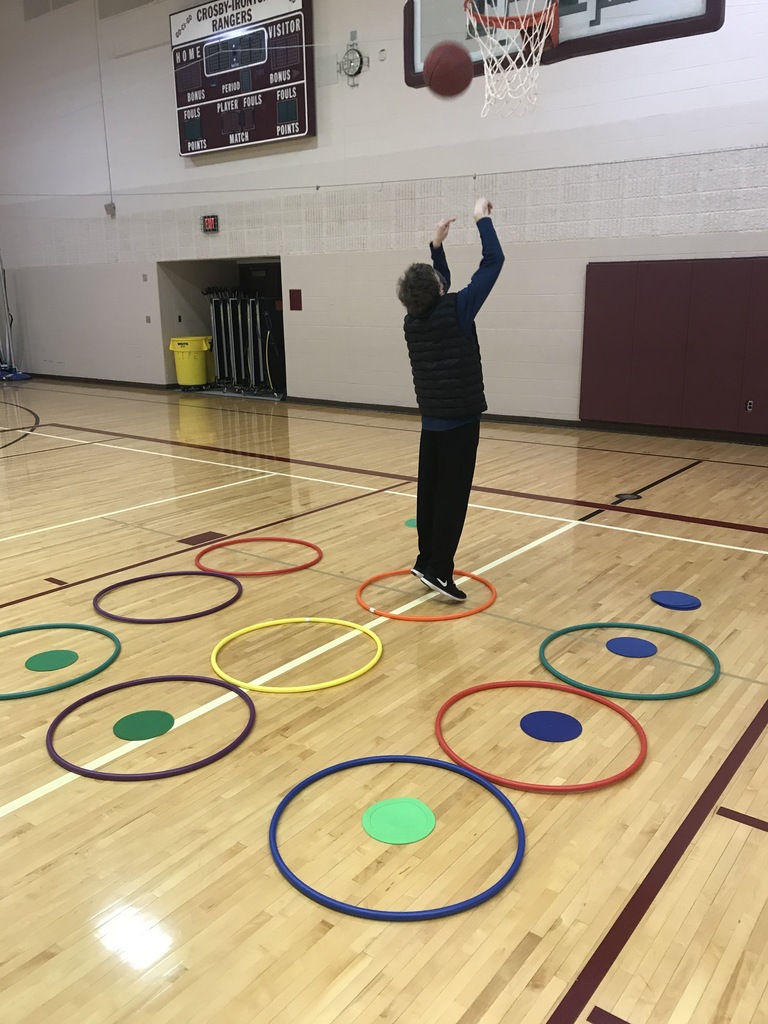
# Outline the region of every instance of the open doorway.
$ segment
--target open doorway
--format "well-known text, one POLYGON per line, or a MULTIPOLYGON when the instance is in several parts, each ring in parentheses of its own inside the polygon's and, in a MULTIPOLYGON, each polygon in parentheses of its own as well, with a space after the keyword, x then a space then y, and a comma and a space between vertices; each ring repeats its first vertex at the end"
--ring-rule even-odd
POLYGON ((158 282, 160 298, 162 332, 167 361, 166 376, 169 383, 175 381, 175 368, 169 348, 172 337, 210 336, 212 345, 208 383, 194 390, 280 401, 286 397, 285 343, 283 326, 281 270, 279 257, 256 257, 247 259, 228 260, 177 261, 158 264, 158 282))

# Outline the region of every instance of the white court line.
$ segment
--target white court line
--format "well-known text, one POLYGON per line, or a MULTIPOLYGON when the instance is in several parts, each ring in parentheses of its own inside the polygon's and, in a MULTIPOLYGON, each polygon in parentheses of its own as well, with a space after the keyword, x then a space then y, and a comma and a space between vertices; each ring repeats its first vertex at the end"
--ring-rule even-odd
POLYGON ((217 462, 213 460, 187 457, 169 453, 148 451, 104 442, 91 443, 92 447, 99 446, 165 458, 180 459, 206 465, 213 465, 237 470, 242 469, 249 472, 261 473, 267 476, 276 476, 356 489, 368 491, 375 491, 379 488, 327 480, 274 470, 269 470, 253 467, 241 466, 217 462))
POLYGON ((251 477, 245 480, 241 480, 204 489, 198 491, 175 495, 171 497, 116 510, 105 511, 97 515, 86 517, 68 522, 6 536, 0 538, 0 542, 13 540, 68 527, 114 516, 175 501, 253 482, 255 478, 251 477))
MULTIPOLYGON (((82 777, 76 773, 69 773, 41 786, 22 796, 0 807, 0 819, 82 777)), ((253 680, 251 685, 264 685, 270 680, 296 666, 307 662, 325 652, 359 635, 358 630, 350 630, 347 634, 253 680)), ((576 526, 578 522, 569 524, 554 531, 489 563, 477 570, 477 575, 519 556, 576 526)), ((236 693, 227 693, 178 718, 174 724, 175 728, 201 716, 236 698, 236 693)), ((152 740, 132 741, 88 763, 83 766, 94 771, 126 753, 152 740)), ((397 615, 433 597, 432 592, 394 610, 397 615)), ((392 621, 385 617, 379 617, 366 625, 371 628, 375 625, 392 621)))
POLYGON ((203 462, 208 465, 232 469, 241 469, 246 472, 253 473, 260 473, 268 475, 272 472, 259 467, 237 466, 213 460, 202 460, 171 453, 148 451, 120 445, 110 442, 83 441, 79 439, 66 437, 59 435, 53 435, 39 431, 24 431, 30 436, 38 436, 65 441, 87 447, 99 447, 110 448, 140 454, 192 462, 203 462))
MULTIPOLYGON (((82 776, 70 772, 0 807, 0 818, 20 809, 82 776)), ((84 767, 90 770, 97 770, 125 754, 146 744, 152 742, 152 738, 147 740, 131 741, 87 763, 84 767)), ((237 696, 230 692, 176 719, 170 731, 191 721, 233 699, 237 696)))
MULTIPOLYGON (((571 523, 596 529, 612 530, 645 537, 650 537, 727 550, 766 555, 768 551, 743 546, 731 545, 699 539, 670 535, 604 524, 590 521, 586 522, 563 517, 502 508, 475 503, 470 503, 469 508, 496 512, 554 522, 571 523)), ((149 451, 122 446, 106 442, 89 442, 25 429, 21 432, 69 441, 92 447, 98 446, 118 449, 145 455, 176 459, 254 473, 260 473, 265 477, 274 476, 374 492, 378 488, 272 470, 267 470, 223 463, 208 459, 182 456, 175 454, 149 451)), ((385 490, 381 493, 414 499, 416 495, 410 492, 390 490, 385 490)), ((57 525, 44 529, 57 529, 57 525)), ((5 540, 14 538, 0 538, 5 540)))
MULTIPOLYGON (((255 687, 262 686, 292 669, 301 666, 316 657, 360 635, 357 630, 352 630, 339 637, 262 675, 256 679, 249 681, 250 685, 255 687)), ((527 552, 553 538, 575 527, 577 523, 572 522, 530 543, 479 568, 475 573, 479 575, 527 552)), ((435 597, 434 592, 428 590, 425 594, 396 609, 394 614, 403 614, 435 597)), ((367 610, 378 617, 363 625, 369 629, 392 620, 385 616, 378 616, 375 608, 367 606, 367 610)), ((459 577, 457 583, 465 581, 468 577, 459 577)))
MULTIPOLYGON (((760 555, 768 555, 768 550, 758 549, 742 546, 731 545, 694 538, 663 534, 655 532, 605 524, 592 521, 574 520, 569 518, 542 514, 470 503, 468 508, 498 512, 510 515, 533 518, 556 522, 571 523, 578 526, 622 532, 642 537, 650 537, 740 552, 753 553, 760 555)), ((416 499, 416 495, 401 491, 385 491, 384 493, 416 499)))
MULTIPOLYGON (((470 504, 470 508, 500 512, 505 514, 565 523, 562 527, 529 544, 478 569, 478 574, 514 558, 568 530, 577 527, 618 531, 643 537, 649 537, 729 550, 766 555, 766 551, 715 542, 675 536, 592 522, 587 522, 542 514, 475 504, 470 504)), ((81 777, 73 773, 67 774, 46 784, 7 804, 0 806, 0 819, 81 777)), ((254 680, 253 685, 264 685, 270 680, 296 666, 359 635, 355 630, 254 680)), ((164 455, 168 457, 260 473, 264 476, 282 476, 293 477, 295 474, 261 470, 251 470, 247 467, 216 463, 210 460, 150 452, 139 449, 126 449, 140 454, 153 455, 164 455)), ((183 724, 208 712, 235 698, 235 694, 226 694, 179 718, 174 726, 183 724)), ((137 743, 132 742, 89 763, 86 767, 94 769, 119 757, 128 749, 136 749, 137 743)), ((377 489, 309 477, 296 477, 302 479, 334 486, 344 486, 373 491, 377 489)), ((431 598, 430 593, 396 609, 396 614, 401 614, 431 598)), ((133 507, 137 509, 194 495, 190 494, 133 507)), ((415 498, 412 493, 391 490, 382 492, 400 497, 415 498)), ((386 617, 378 617, 368 624, 368 628, 389 621, 386 617)), ((134 509, 125 509, 89 518, 96 519, 134 509)), ((246 480, 220 486, 228 487, 251 481, 246 480)), ((54 526, 31 532, 36 533, 58 528, 54 526)), ((95 443, 107 447, 118 447, 104 442, 95 443)), ((93 442, 77 442, 87 445, 94 446, 93 442)), ((71 438, 57 438, 69 441, 76 440, 71 438)), ((216 487, 207 490, 217 490, 222 488, 216 487)), ((202 491, 193 494, 207 493, 202 491)), ((74 524, 59 524, 65 526, 74 524)), ((6 540, 15 538, 0 538, 6 540)))
POLYGON ((634 534, 641 537, 651 537, 691 544, 695 544, 733 551, 752 553, 763 555, 768 555, 768 551, 760 549, 731 545, 685 537, 666 535, 649 531, 643 531, 622 527, 595 523, 591 521, 587 522, 578 521, 578 526, 596 528, 634 534))
POLYGON ((83 441, 78 439, 44 433, 37 431, 24 430, 23 433, 71 442, 88 447, 102 447, 144 455, 185 461, 254 473, 259 473, 265 476, 276 476, 368 491, 375 491, 379 488, 306 476, 293 473, 219 462, 211 459, 183 456, 173 453, 150 451, 117 444, 110 442, 83 441))

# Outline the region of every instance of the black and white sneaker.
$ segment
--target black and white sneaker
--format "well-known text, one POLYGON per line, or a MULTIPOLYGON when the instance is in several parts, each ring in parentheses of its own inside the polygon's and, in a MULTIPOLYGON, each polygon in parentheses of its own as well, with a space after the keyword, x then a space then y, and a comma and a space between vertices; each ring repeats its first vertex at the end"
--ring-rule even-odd
POLYGON ((412 575, 418 579, 422 580, 425 574, 425 570, 419 567, 418 559, 416 564, 412 567, 410 571, 412 575))
POLYGON ((451 578, 443 579, 427 574, 423 574, 420 579, 428 588, 454 601, 461 602, 466 600, 466 594, 457 588, 451 578))

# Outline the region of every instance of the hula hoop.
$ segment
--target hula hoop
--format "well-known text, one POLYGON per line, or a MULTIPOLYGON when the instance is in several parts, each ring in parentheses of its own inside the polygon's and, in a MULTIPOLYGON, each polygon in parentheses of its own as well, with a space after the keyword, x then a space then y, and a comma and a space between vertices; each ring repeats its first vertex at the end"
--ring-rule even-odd
POLYGON ((362 592, 370 585, 382 579, 397 576, 410 574, 410 569, 404 569, 377 574, 364 581, 359 587, 356 593, 356 600, 361 607, 372 614, 396 620, 417 622, 444 621, 468 617, 479 613, 485 610, 495 602, 497 595, 496 589, 492 583, 484 578, 466 571, 456 574, 484 584, 490 592, 490 596, 485 603, 474 608, 451 614, 432 616, 414 616, 392 613, 373 608, 362 600, 362 592))
POLYGON ((533 681, 503 681, 477 685, 459 692, 447 700, 439 710, 435 725, 436 736, 441 747, 452 760, 465 768, 498 785, 530 792, 558 793, 571 792, 585 792, 603 788, 626 778, 639 768, 647 756, 647 738, 639 722, 626 710, 601 697, 588 694, 557 683, 533 681), (459 756, 448 744, 442 732, 443 717, 450 707, 465 697, 484 690, 516 687, 523 688, 537 688, 561 691, 599 703, 616 712, 630 724, 637 734, 640 744, 640 753, 630 766, 611 776, 585 783, 558 785, 539 784, 507 779, 476 767, 459 756))
POLYGON ((668 700, 686 697, 702 692, 714 684, 720 676, 721 665, 717 655, 707 646, 697 639, 682 633, 662 627, 632 623, 610 622, 599 622, 570 626, 552 633, 540 644, 539 655, 542 665, 555 677, 579 689, 605 697, 632 700, 668 700), (549 644, 558 637, 577 631, 602 628, 611 628, 630 629, 653 632, 671 636, 684 641, 703 651, 713 662, 713 673, 703 684, 684 690, 666 693, 633 693, 609 690, 590 686, 571 678, 553 667, 546 657, 544 652, 549 644))
POLYGON ((26 632, 53 629, 74 629, 97 633, 107 637, 114 643, 115 647, 111 655, 101 664, 95 668, 72 679, 57 684, 28 691, 23 691, 15 693, 0 693, 0 700, 22 699, 28 697, 42 695, 73 686, 98 674, 107 668, 118 656, 121 650, 120 640, 112 633, 103 628, 81 624, 59 623, 20 627, 0 632, 0 638, 26 632))
POLYGON ((394 755, 390 756, 372 756, 346 761, 321 770, 302 781, 285 796, 275 811, 270 824, 269 835, 270 851, 279 870, 289 883, 309 898, 330 909, 361 918, 383 921, 421 921, 445 917, 471 909, 490 899, 506 886, 518 870, 525 851, 525 834, 522 821, 516 809, 505 795, 484 779, 456 765, 430 758, 412 755, 394 755), (511 865, 498 881, 482 892, 471 898, 439 908, 411 911, 383 911, 362 907, 337 900, 325 895, 302 881, 288 867, 280 853, 277 842, 277 827, 284 811, 295 797, 315 782, 331 775, 353 767, 380 763, 409 763, 441 768, 458 774, 481 786, 497 798, 512 817, 517 833, 517 850, 511 865))
POLYGON ((191 570, 151 574, 134 578, 110 585, 99 592, 93 599, 93 606, 96 611, 103 616, 121 622, 140 624, 161 624, 179 622, 216 613, 228 607, 240 598, 243 592, 242 584, 233 575, 222 573, 204 572, 191 570), (140 618, 123 616, 104 610, 99 603, 104 596, 117 589, 132 584, 154 579, 181 576, 194 576, 206 578, 218 577, 234 584, 237 589, 235 595, 220 604, 205 610, 188 614, 158 618, 140 618))
POLYGON ((143 678, 113 685, 81 698, 59 713, 49 727, 46 737, 46 747, 51 758, 64 769, 87 778, 110 781, 141 781, 161 779, 182 775, 206 766, 222 758, 232 751, 244 741, 252 730, 255 723, 256 712, 251 698, 238 688, 220 680, 200 676, 184 675, 168 675, 143 678), (240 734, 231 742, 219 751, 202 759, 176 768, 152 772, 130 773, 115 773, 95 770, 76 765, 66 759, 56 751, 53 742, 55 731, 66 717, 85 704, 106 694, 140 685, 176 680, 205 683, 229 690, 245 701, 248 708, 248 722, 240 734))
POLYGON ((271 541, 276 541, 303 545, 312 549, 316 552, 316 557, 305 563, 295 566, 273 570, 253 571, 227 571, 227 575, 235 577, 252 577, 278 575, 294 572, 309 568, 321 560, 323 556, 322 550, 316 545, 307 541, 282 537, 256 537, 222 541, 204 548, 195 558, 195 565, 204 572, 215 573, 220 572, 202 564, 202 559, 207 553, 217 549, 235 545, 271 541))
POLYGON ((378 662, 383 652, 383 646, 379 637, 368 628, 348 621, 330 618, 314 617, 302 617, 266 621, 237 631, 226 637, 215 646, 211 658, 211 665, 219 677, 239 687, 253 691, 271 693, 302 693, 325 689, 345 683, 360 677, 378 662), (248 633, 264 628, 285 625, 295 623, 322 623, 336 625, 359 631, 373 639, 376 646, 376 652, 371 660, 361 668, 344 676, 325 682, 300 686, 286 687, 275 687, 237 680, 230 676, 221 669, 217 660, 219 652, 230 642, 248 633))

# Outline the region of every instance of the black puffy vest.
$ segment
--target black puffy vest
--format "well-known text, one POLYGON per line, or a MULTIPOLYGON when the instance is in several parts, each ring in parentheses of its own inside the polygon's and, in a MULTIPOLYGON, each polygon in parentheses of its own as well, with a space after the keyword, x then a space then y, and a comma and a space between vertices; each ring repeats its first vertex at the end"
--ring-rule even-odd
POLYGON ((478 415, 487 409, 484 393, 481 359, 476 333, 469 337, 461 331, 456 311, 456 294, 450 293, 441 297, 433 312, 422 319, 407 314, 404 321, 404 330, 412 371, 418 407, 422 415, 443 418, 458 418, 478 415))

